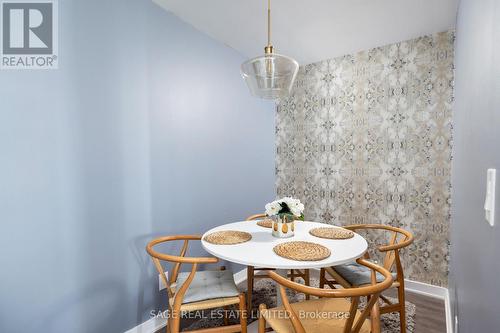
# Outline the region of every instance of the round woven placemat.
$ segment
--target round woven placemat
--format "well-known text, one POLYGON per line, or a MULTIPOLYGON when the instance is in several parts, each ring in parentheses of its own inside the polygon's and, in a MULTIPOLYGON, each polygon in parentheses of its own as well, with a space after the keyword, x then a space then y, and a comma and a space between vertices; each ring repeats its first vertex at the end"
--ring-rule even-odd
POLYGON ((309 233, 314 236, 316 237, 328 239, 348 239, 354 237, 354 232, 343 228, 323 227, 319 227, 321 228, 315 228, 310 230, 309 233))
POLYGON ((212 233, 204 237, 204 240, 209 243, 219 245, 230 245, 242 243, 249 241, 253 237, 250 233, 239 231, 233 231, 227 230, 229 231, 220 231, 212 233))
POLYGON ((261 220, 257 222, 257 225, 265 228, 272 228, 273 222, 272 220, 268 219, 263 219, 265 220, 261 220))
POLYGON ((274 252, 278 255, 285 258, 300 261, 319 261, 328 258, 331 254, 330 250, 324 246, 315 243, 302 241, 292 241, 279 244, 273 248, 274 252))

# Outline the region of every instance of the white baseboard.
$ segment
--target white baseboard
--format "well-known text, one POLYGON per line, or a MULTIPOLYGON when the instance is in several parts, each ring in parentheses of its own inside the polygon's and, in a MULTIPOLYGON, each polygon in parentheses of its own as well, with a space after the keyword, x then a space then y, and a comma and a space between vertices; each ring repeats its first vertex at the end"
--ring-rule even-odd
POLYGON ((405 289, 413 292, 419 294, 426 296, 435 298, 444 299, 448 291, 446 288, 425 283, 416 281, 410 280, 405 279, 405 289))
POLYGON ((445 306, 446 324, 447 329, 447 333, 454 333, 454 322, 452 316, 451 305, 448 288, 444 299, 445 306))
MULTIPOLYGON (((453 333, 453 322, 451 316, 451 307, 449 293, 447 288, 432 285, 416 281, 409 280, 405 280, 405 289, 412 292, 430 297, 438 298, 443 300, 445 304, 446 321, 447 333, 453 333)), ((154 317, 139 325, 125 332, 126 333, 153 333, 165 327, 166 325, 166 318, 154 317)), ((234 279, 236 284, 239 284, 247 280, 247 270, 246 268, 234 274, 234 279)))
POLYGON ((246 268, 234 274, 234 278, 236 285, 237 285, 245 281, 246 281, 247 277, 247 270, 246 268))
POLYGON ((154 317, 137 326, 132 328, 129 330, 124 333, 154 333, 161 329, 166 327, 167 322, 167 318, 154 317))

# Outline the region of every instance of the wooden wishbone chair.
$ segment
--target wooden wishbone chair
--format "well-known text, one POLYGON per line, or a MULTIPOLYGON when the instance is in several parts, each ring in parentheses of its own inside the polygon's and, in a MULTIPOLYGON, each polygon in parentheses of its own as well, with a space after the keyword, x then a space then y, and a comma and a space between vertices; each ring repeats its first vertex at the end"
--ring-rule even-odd
POLYGON ((364 259, 358 259, 357 263, 371 270, 371 278, 372 284, 361 287, 346 289, 325 289, 306 286, 289 280, 272 271, 268 272, 269 276, 279 284, 279 291, 283 300, 283 307, 267 309, 265 304, 260 304, 259 333, 265 333, 267 324, 275 331, 281 333, 319 333, 323 332, 334 333, 369 333, 371 329, 370 322, 367 318, 371 310, 378 300, 380 294, 392 285, 392 277, 389 271, 364 259), (286 294, 285 288, 289 288, 299 292, 319 297, 319 299, 308 300, 290 304, 286 294), (362 311, 358 310, 360 297, 367 297, 366 305, 362 311), (381 282, 376 282, 376 274, 380 274, 383 278, 381 282), (350 297, 350 301, 345 299, 350 297))
MULTIPOLYGON (((273 271, 276 269, 270 268, 256 268, 252 266, 247 266, 247 308, 249 312, 252 310, 252 295, 254 286, 254 282, 256 279, 269 278, 268 274, 256 274, 255 271, 273 271)), ((288 275, 289 278, 293 281, 295 281, 295 278, 302 278, 307 286, 311 285, 310 284, 310 273, 308 269, 302 270, 292 269, 288 275)), ((268 217, 264 214, 254 214, 256 215, 249 216, 246 221, 262 220, 268 217)), ((306 298, 309 299, 309 295, 306 295, 306 298)))
MULTIPOLYGON (((410 245, 413 241, 413 235, 409 232, 403 229, 386 225, 370 224, 365 224, 361 225, 356 225, 344 226, 344 228, 354 231, 365 230, 373 230, 387 232, 391 233, 390 240, 388 244, 376 247, 380 253, 385 253, 383 261, 383 267, 391 272, 394 280, 390 288, 397 288, 398 303, 391 303, 388 298, 383 295, 380 296, 384 303, 380 308, 380 314, 395 312, 399 312, 400 318, 400 332, 406 333, 405 289, 403 269, 400 256, 400 250, 410 245)), ((325 284, 333 288, 335 284, 339 284, 345 288, 350 288, 354 286, 362 286, 370 283, 370 272, 363 267, 353 263, 320 269, 320 287, 323 288, 325 284), (327 272, 334 279, 332 280, 327 278, 327 272)), ((368 252, 365 255, 366 260, 370 258, 368 252)), ((377 275, 378 280, 383 278, 377 275)))
POLYGON ((180 321, 182 313, 224 307, 232 305, 239 305, 240 324, 192 331, 202 333, 219 333, 247 332, 245 293, 240 293, 235 285, 232 272, 223 269, 218 271, 197 271, 198 265, 203 264, 215 264, 220 260, 215 257, 186 257, 189 241, 201 241, 201 235, 176 235, 157 238, 147 244, 146 250, 151 257, 166 287, 169 299, 168 308, 169 312, 166 333, 178 333, 180 329, 180 321), (156 252, 153 247, 161 243, 183 240, 183 245, 179 255, 172 255, 156 252), (161 261, 173 263, 170 279, 167 281, 161 261), (181 264, 191 264, 191 272, 180 273, 181 264))

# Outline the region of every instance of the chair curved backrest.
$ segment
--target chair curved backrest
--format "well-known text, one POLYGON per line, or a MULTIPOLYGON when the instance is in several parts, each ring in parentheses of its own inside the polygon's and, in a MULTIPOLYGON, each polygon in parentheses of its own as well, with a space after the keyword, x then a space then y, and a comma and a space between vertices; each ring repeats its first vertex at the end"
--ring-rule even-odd
MULTIPOLYGON (((413 242, 414 238, 413 234, 406 230, 392 226, 376 224, 361 224, 359 225, 352 225, 344 226, 344 228, 354 231, 363 230, 378 230, 387 231, 392 233, 389 243, 385 245, 378 246, 377 249, 381 252, 386 252, 383 262, 383 267, 391 271, 395 264, 398 274, 398 278, 402 278, 403 271, 402 268, 399 251, 408 246, 413 242)), ((369 258, 367 251, 365 258, 369 258)))
POLYGON ((391 273, 386 269, 370 262, 364 259, 357 259, 358 264, 364 265, 372 270, 371 285, 359 287, 343 289, 326 289, 307 286, 289 280, 271 270, 267 274, 279 284, 279 291, 282 298, 284 307, 289 318, 296 333, 305 333, 305 330, 301 323, 299 318, 291 306, 287 297, 285 288, 289 288, 298 292, 323 298, 351 298, 351 304, 345 326, 344 332, 349 333, 358 333, 371 310, 378 300, 380 294, 391 286, 393 281, 391 273), (358 310, 359 298, 365 296, 370 297, 365 307, 360 316, 356 316, 358 310), (377 282, 376 275, 378 271, 384 278, 382 282, 377 282))
POLYGON ((252 215, 246 218, 246 221, 250 221, 266 218, 267 215, 265 214, 256 214, 252 215))
POLYGON ((218 263, 219 259, 215 257, 185 257, 188 247, 189 240, 201 240, 201 235, 176 235, 172 236, 167 236, 158 238, 151 241, 146 245, 146 250, 151 257, 166 287, 169 298, 174 298, 173 308, 180 307, 184 296, 188 288, 195 276, 197 270, 198 264, 218 263), (179 240, 183 241, 183 245, 179 255, 172 255, 158 252, 153 249, 155 245, 173 241, 179 241, 179 240), (170 282, 176 283, 180 268, 183 263, 192 264, 191 272, 184 283, 174 291, 170 282), (169 262, 174 264, 170 277, 170 281, 167 280, 161 261, 169 262))

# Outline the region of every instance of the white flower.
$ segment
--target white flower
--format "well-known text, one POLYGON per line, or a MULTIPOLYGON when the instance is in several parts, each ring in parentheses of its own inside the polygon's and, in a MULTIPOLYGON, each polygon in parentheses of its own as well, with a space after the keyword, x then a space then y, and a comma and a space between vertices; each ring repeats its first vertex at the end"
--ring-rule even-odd
POLYGON ((272 216, 277 215, 281 208, 281 207, 278 201, 273 201, 273 202, 266 204, 265 209, 266 210, 265 212, 267 216, 272 216))
POLYGON ((300 217, 303 213, 304 209, 304 205, 302 203, 298 202, 297 204, 293 205, 290 209, 293 215, 300 217))
POLYGON ((277 200, 267 204, 265 208, 266 208, 266 214, 269 216, 277 215, 278 213, 281 209, 281 203, 286 203, 286 204, 289 208, 291 212, 294 216, 299 217, 303 214, 304 209, 304 205, 300 202, 300 200, 292 198, 293 197, 284 197, 284 198, 277 200))

